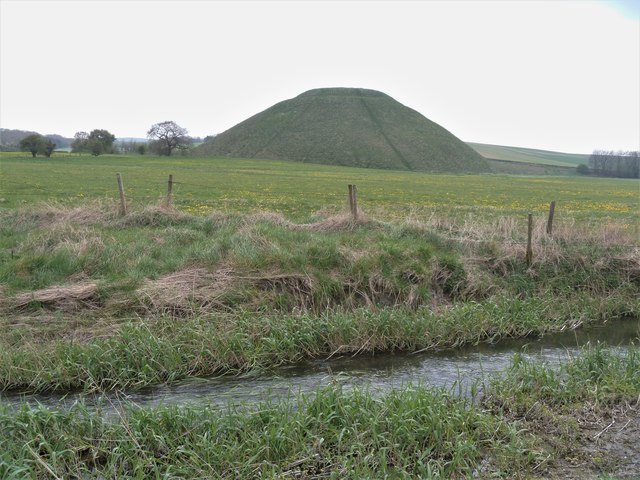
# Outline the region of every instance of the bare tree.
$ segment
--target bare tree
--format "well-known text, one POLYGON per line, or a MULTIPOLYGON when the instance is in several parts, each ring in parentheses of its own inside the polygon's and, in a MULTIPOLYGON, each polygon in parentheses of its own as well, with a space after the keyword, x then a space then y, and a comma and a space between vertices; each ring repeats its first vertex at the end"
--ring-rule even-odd
POLYGON ((181 149, 188 147, 191 140, 186 129, 178 125, 172 121, 166 121, 153 125, 147 133, 148 138, 151 140, 150 148, 160 154, 170 156, 176 148, 181 149))

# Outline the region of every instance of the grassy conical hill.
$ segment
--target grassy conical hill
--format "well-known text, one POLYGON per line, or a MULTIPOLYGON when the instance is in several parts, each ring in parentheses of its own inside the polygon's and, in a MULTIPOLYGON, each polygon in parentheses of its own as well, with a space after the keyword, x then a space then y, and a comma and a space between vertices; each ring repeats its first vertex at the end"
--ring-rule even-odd
POLYGON ((328 88, 308 91, 292 99, 281 102, 227 130, 198 148, 198 154, 219 155, 249 158, 281 159, 335 165, 440 172, 484 172, 490 170, 486 160, 463 142, 443 128, 385 94, 377 91, 353 88, 328 88))

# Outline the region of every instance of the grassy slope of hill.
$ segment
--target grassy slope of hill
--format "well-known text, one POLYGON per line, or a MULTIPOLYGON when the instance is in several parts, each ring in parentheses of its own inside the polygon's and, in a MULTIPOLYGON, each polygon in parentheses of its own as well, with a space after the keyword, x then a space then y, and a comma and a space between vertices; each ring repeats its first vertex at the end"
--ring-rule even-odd
POLYGON ((486 159, 493 173, 500 175, 518 175, 551 176, 578 176, 577 172, 575 167, 553 165, 505 160, 486 159))
POLYGON ((574 167, 580 164, 588 164, 588 154, 577 154, 565 153, 520 147, 504 146, 467 142, 467 144, 487 159, 515 162, 545 165, 569 167, 574 167))
POLYGON ((235 126, 210 140, 196 150, 199 155, 219 155, 248 158, 282 159, 321 164, 418 171, 479 173, 491 171, 484 158, 449 132, 417 112, 401 104, 384 93, 366 89, 334 88, 311 90, 292 99, 281 102, 235 126))

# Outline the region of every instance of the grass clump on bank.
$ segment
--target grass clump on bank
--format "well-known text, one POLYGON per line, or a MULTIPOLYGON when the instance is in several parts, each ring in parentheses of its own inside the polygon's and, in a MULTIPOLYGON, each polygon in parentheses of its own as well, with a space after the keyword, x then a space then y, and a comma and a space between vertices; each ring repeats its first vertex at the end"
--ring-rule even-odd
POLYGON ((321 388, 310 396, 301 396, 277 403, 263 403, 254 408, 231 406, 225 410, 207 406, 170 406, 142 409, 127 404, 117 406, 118 415, 109 417, 78 404, 66 411, 0 406, 0 472, 4 478, 22 478, 26 476, 82 477, 87 476, 128 477, 301 478, 319 477, 362 478, 496 478, 559 478, 568 472, 588 479, 600 474, 639 474, 638 465, 624 464, 620 442, 637 438, 640 427, 638 408, 640 357, 637 346, 631 346, 626 353, 601 347, 586 349, 583 354, 555 368, 516 356, 510 369, 497 379, 485 380, 485 390, 476 398, 456 398, 442 390, 408 385, 401 391, 392 391, 380 396, 363 390, 344 391, 337 385, 321 388), (563 462, 567 454, 590 460, 567 471, 563 462), (542 413, 555 423, 538 424, 542 413), (611 418, 619 420, 613 428, 609 423, 611 418), (607 454, 608 462, 599 461, 607 454))
POLYGON ((601 345, 587 347, 583 353, 555 370, 516 354, 509 369, 500 377, 491 382, 482 399, 483 405, 510 422, 517 422, 539 438, 538 445, 546 451, 550 461, 545 469, 540 472, 543 477, 564 478, 568 475, 584 478, 590 478, 613 472, 615 478, 636 478, 640 473, 640 454, 637 441, 640 435, 640 348, 635 344, 625 351, 620 351, 601 345))

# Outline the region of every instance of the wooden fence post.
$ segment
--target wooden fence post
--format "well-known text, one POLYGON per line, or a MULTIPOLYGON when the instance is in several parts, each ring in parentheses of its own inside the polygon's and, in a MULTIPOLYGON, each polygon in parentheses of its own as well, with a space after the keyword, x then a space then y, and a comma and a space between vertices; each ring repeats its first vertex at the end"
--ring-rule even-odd
POLYGON ((172 203, 172 197, 173 179, 173 175, 171 174, 169 175, 167 191, 166 205, 167 207, 171 207, 172 203))
POLYGON ((553 234, 552 233, 552 229, 555 207, 555 200, 550 203, 550 204, 548 220, 546 229, 546 233, 549 235, 553 234))
POLYGON ((125 195, 124 190, 122 177, 120 173, 117 173, 117 178, 120 200, 121 204, 120 213, 123 216, 127 214, 127 211, 125 195))
POLYGON ((526 263, 529 268, 531 266, 533 257, 532 244, 533 221, 533 217, 530 212, 528 215, 528 231, 527 238, 526 259, 526 263))
POLYGON ((357 194, 357 189, 356 185, 349 184, 348 186, 350 210, 353 220, 357 221, 358 217, 357 194))
POLYGON ((350 184, 348 186, 348 199, 350 212, 353 217, 353 186, 354 185, 350 184))

